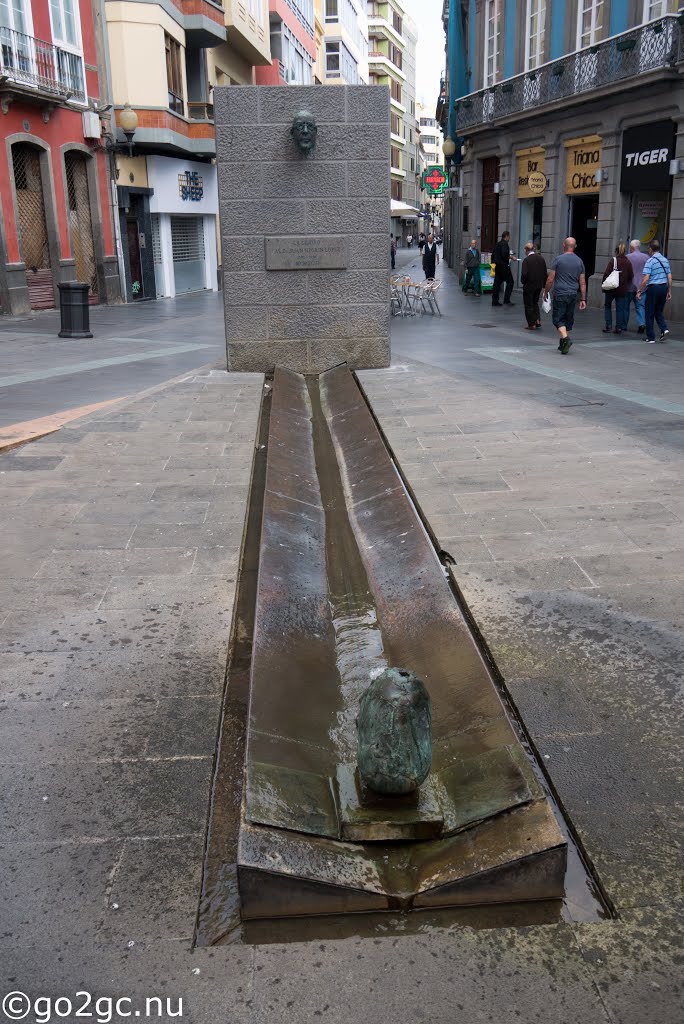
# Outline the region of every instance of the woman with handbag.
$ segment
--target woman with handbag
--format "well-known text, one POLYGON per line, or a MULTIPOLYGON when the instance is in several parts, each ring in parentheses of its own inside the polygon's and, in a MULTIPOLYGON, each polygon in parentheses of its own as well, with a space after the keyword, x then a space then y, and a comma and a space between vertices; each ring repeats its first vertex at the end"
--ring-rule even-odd
POLYGON ((610 333, 612 329, 612 304, 615 299, 616 311, 615 315, 616 323, 613 333, 620 334, 627 329, 629 310, 629 293, 633 275, 633 267, 625 253, 625 245, 621 242, 615 249, 615 255, 608 263, 604 272, 602 282, 602 288, 604 292, 604 313, 605 325, 603 329, 603 333, 610 333))

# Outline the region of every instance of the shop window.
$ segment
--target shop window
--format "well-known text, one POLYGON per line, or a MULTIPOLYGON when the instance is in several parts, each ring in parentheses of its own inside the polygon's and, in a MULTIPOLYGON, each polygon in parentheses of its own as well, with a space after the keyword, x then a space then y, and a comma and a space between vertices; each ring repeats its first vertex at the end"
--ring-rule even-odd
POLYGON ((184 107, 182 77, 182 48, 178 42, 165 32, 166 65, 167 75, 168 101, 169 109, 178 114, 184 115, 184 107))

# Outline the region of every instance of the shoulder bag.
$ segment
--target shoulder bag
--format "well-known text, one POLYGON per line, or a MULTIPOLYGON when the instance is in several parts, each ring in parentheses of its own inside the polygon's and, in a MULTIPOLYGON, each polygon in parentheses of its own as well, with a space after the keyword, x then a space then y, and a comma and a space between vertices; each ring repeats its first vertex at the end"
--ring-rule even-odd
POLYGON ((618 288, 620 284, 620 272, 617 266, 617 258, 614 257, 614 268, 602 284, 602 290, 605 292, 614 290, 618 288))

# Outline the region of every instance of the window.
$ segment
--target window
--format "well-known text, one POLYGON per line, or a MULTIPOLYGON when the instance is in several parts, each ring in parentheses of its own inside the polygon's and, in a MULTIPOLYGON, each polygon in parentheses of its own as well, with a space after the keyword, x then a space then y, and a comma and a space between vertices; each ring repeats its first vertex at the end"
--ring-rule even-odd
POLYGON ((525 72, 540 66, 544 61, 545 37, 546 0, 527 0, 527 23, 525 61, 525 72))
POLYGON ((326 75, 330 77, 339 77, 340 69, 339 42, 326 42, 326 75))
POLYGON ((399 148, 395 146, 392 146, 390 151, 391 153, 391 166, 397 169, 401 169, 401 154, 399 148))
POLYGON ((342 24, 348 33, 353 43, 361 54, 367 52, 368 42, 360 26, 360 14, 354 4, 353 0, 325 0, 325 21, 329 24, 342 24))
POLYGON ((259 25, 263 25, 264 19, 264 5, 262 0, 247 0, 247 4, 249 12, 259 25))
POLYGON ((392 112, 390 116, 391 126, 391 133, 398 136, 401 132, 401 127, 400 120, 397 114, 392 112))
POLYGON ((501 11, 500 0, 486 0, 484 26, 485 30, 484 51, 484 79, 483 84, 484 88, 491 87, 497 80, 499 75, 498 64, 500 57, 501 11))
POLYGON ((276 23, 272 23, 273 30, 270 37, 272 58, 279 60, 281 65, 280 72, 283 79, 290 84, 311 84, 313 77, 311 57, 299 41, 284 23, 280 22, 276 27, 276 23))
POLYGON ((314 36, 314 19, 313 0, 284 0, 313 39, 314 36))
POLYGON ((400 35, 402 34, 402 28, 403 20, 401 16, 393 9, 392 16, 392 24, 396 32, 400 35))
POLYGON ((462 232, 469 232, 469 209, 468 205, 463 207, 462 222, 462 232))
POLYGON ((402 87, 400 83, 395 82, 391 80, 390 88, 391 90, 391 96, 396 102, 401 103, 402 101, 402 87))
POLYGON ((169 110, 184 116, 184 107, 181 64, 182 56, 182 49, 179 43, 165 32, 165 40, 168 98, 169 110))
POLYGON ((577 37, 576 48, 579 49, 594 45, 601 39, 603 26, 604 0, 578 0, 577 29, 577 37))
POLYGON ((389 43, 389 47, 388 58, 397 68, 402 69, 402 53, 399 47, 395 46, 393 43, 389 43))
POLYGON ((360 80, 357 62, 345 45, 339 40, 326 41, 325 47, 326 59, 326 67, 325 72, 327 78, 341 78, 349 84, 358 84, 360 80))
POLYGON ((0 0, 0 28, 7 28, 21 33, 30 34, 30 25, 27 20, 22 0, 0 0))
MULTIPOLYGON (((80 50, 79 15, 77 0, 49 0, 50 15, 53 41, 61 46, 66 45, 80 50)), ((17 0, 13 0, 16 5, 17 0)))
POLYGON ((667 0, 644 0, 642 21, 645 23, 664 16, 668 13, 668 5, 667 0))
POLYGON ((394 180, 391 183, 391 198, 399 201, 403 201, 403 182, 394 180))

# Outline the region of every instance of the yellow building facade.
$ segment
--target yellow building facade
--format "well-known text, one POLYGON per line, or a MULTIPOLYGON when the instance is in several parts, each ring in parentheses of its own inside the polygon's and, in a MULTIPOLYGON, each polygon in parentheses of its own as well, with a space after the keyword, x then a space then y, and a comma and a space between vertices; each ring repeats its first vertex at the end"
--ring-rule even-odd
POLYGON ((367 9, 369 48, 368 56, 369 74, 369 84, 387 85, 390 89, 391 133, 390 138, 392 199, 396 202, 403 202, 404 184, 407 175, 406 156, 406 142, 404 130, 404 120, 407 110, 404 101, 406 74, 403 68, 403 55, 407 43, 402 33, 405 11, 401 0, 368 0, 367 9))
POLYGON ((223 6, 210 0, 109 0, 105 3, 115 131, 124 107, 130 106, 137 118, 131 158, 120 145, 116 157, 117 244, 128 300, 176 295, 188 291, 218 288, 220 259, 213 103, 213 89, 218 86, 254 84, 254 68, 271 64, 268 0, 225 0, 223 6))

